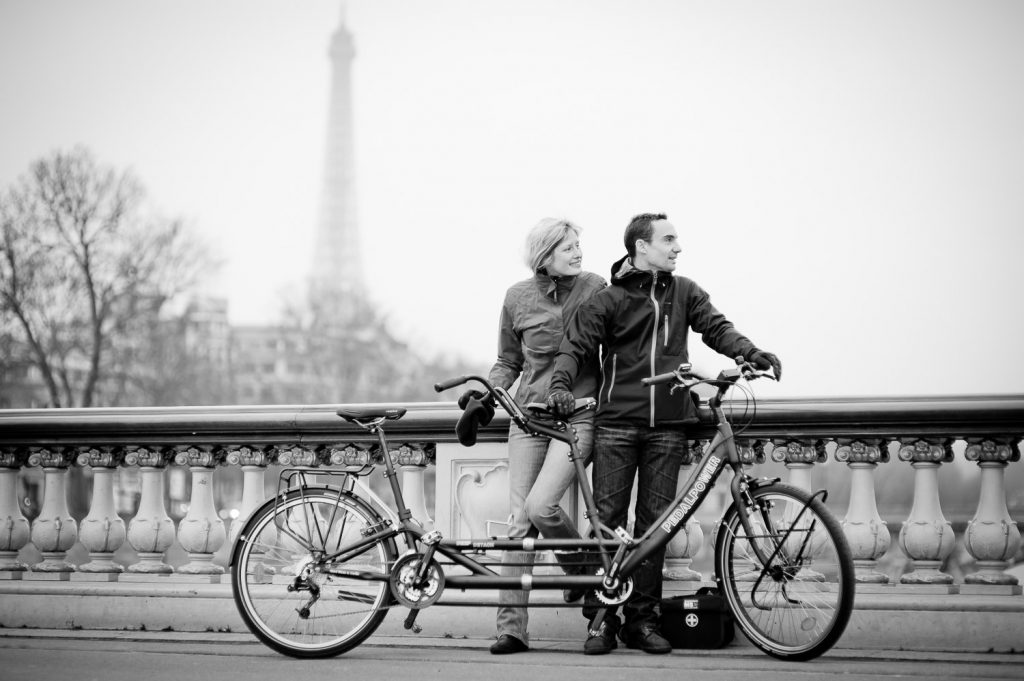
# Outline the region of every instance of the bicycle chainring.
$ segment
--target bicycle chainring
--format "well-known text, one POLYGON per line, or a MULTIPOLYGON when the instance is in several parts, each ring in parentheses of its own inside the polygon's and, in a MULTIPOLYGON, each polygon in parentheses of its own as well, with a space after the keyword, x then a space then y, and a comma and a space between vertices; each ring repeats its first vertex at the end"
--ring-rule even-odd
POLYGON ((399 604, 409 608, 422 608, 432 605, 438 601, 444 589, 445 578, 442 568, 435 560, 431 560, 427 568, 425 579, 418 583, 417 577, 422 561, 423 556, 418 553, 409 553, 398 559, 391 571, 389 582, 392 593, 399 604))
MULTIPOLYGON (((614 590, 595 589, 594 593, 597 599, 604 604, 610 606, 620 605, 626 602, 633 592, 633 579, 630 577, 624 580, 620 580, 618 586, 614 590)), ((604 573, 603 568, 599 568, 596 574, 600 575, 604 573)))

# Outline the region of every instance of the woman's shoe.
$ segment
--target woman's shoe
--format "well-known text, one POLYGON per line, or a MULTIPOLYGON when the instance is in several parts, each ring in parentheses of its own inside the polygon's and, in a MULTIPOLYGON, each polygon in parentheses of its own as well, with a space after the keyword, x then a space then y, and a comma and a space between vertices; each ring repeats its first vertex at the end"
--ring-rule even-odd
POLYGON ((502 634, 497 639, 490 647, 490 654, 509 654, 523 652, 529 650, 528 645, 519 639, 508 634, 502 634))

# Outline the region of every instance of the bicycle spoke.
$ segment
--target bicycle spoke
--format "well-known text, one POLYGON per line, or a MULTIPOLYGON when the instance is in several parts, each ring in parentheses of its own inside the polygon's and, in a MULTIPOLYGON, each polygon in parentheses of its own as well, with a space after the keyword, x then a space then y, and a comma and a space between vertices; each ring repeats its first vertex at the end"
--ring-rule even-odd
POLYGON ((393 546, 383 539, 368 540, 361 532, 382 522, 372 510, 345 494, 334 491, 294 491, 286 501, 267 505, 249 521, 241 536, 245 538, 235 563, 233 589, 242 616, 261 640, 283 653, 301 657, 320 657, 337 654, 357 645, 379 625, 391 603, 386 576, 394 561, 393 546), (327 563, 323 560, 328 554, 339 556, 327 563))
POLYGON ((838 524, 821 503, 800 490, 782 484, 774 484, 753 492, 758 513, 750 518, 754 532, 747 536, 736 507, 731 508, 723 522, 716 546, 716 568, 718 581, 741 629, 754 644, 772 655, 786 659, 810 659, 827 650, 841 634, 852 610, 853 584, 852 560, 838 524))

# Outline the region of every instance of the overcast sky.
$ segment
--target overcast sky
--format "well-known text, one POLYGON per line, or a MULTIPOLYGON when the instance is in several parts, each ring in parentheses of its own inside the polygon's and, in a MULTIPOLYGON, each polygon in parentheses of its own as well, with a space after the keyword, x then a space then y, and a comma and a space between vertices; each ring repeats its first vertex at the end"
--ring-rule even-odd
MULTIPOLYGON (((677 273, 696 279, 742 332, 784 359, 784 382, 759 386, 760 396, 1024 393, 1021 253, 1024 236, 1024 3, 1011 0, 804 2, 377 0, 348 0, 345 20, 355 37, 354 88, 358 205, 369 294, 397 331, 426 353, 460 353, 487 369, 495 351, 498 313, 505 288, 530 274, 519 258, 525 233, 542 216, 568 217, 583 225, 584 267, 607 277, 629 218, 637 212, 666 212, 679 230, 684 250, 677 273)), ((340 0, 262 1, 0 0, 0 185, 7 186, 41 156, 82 143, 103 162, 135 172, 164 213, 185 217, 227 260, 206 290, 228 297, 233 322, 273 322, 283 299, 302 291, 312 257, 324 152, 329 74, 327 43, 342 14, 340 0)), ((725 362, 697 343, 696 360, 709 369, 725 362)))

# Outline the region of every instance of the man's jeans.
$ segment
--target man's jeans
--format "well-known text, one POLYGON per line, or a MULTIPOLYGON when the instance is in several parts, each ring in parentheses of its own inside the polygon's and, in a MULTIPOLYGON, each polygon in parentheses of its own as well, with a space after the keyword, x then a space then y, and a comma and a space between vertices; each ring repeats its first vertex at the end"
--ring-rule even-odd
MULTIPOLYGON (((608 528, 626 527, 633 482, 637 475, 636 522, 631 534, 638 539, 656 521, 674 499, 679 471, 687 441, 683 430, 626 425, 596 425, 593 468, 592 474, 595 500, 601 520, 608 528)), ((665 552, 663 548, 652 554, 633 575, 633 594, 623 607, 625 626, 630 633, 637 631, 643 623, 657 624, 662 590, 662 570, 665 552)), ((603 606, 590 592, 585 602, 584 615, 592 620, 603 606)), ((609 607, 604 620, 613 631, 618 631, 619 621, 615 607, 609 607)))
MULTIPOLYGON (((509 533, 510 538, 543 536, 552 539, 581 537, 574 522, 560 506, 561 498, 575 478, 575 469, 568 456, 569 448, 567 444, 544 437, 529 436, 512 423, 508 443, 510 496, 512 518, 509 533)), ((497 618, 497 635, 509 634, 528 644, 528 615, 527 610, 528 592, 521 590, 500 590, 497 618)), ((532 572, 533 552, 508 551, 503 556, 501 574, 505 576, 521 576, 532 572)), ((593 439, 593 416, 572 423, 578 434, 578 446, 586 464, 590 461, 593 439)))

